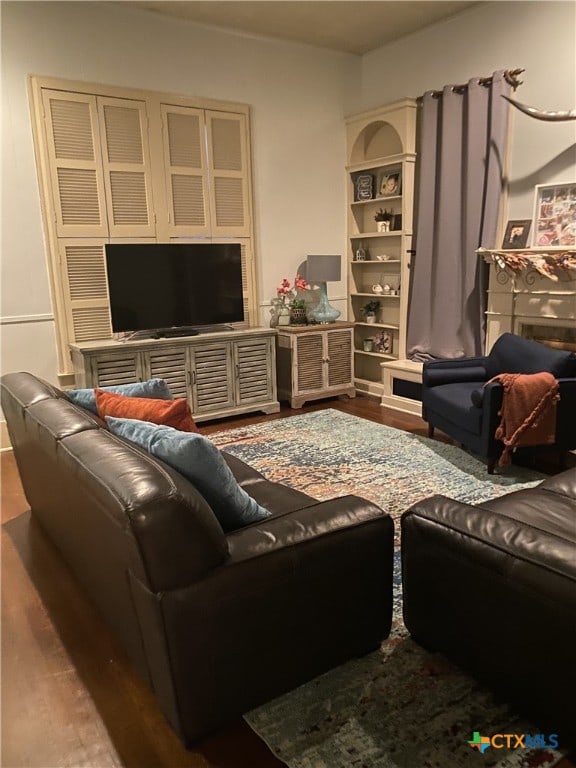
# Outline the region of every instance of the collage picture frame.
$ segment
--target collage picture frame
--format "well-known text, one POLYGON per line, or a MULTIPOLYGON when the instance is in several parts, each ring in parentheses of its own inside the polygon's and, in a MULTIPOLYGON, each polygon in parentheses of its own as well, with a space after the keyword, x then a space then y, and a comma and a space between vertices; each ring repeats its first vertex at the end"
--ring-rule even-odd
POLYGON ((535 190, 533 225, 533 246, 538 248, 555 247, 563 247, 570 248, 576 246, 576 181, 558 184, 536 185, 535 190))

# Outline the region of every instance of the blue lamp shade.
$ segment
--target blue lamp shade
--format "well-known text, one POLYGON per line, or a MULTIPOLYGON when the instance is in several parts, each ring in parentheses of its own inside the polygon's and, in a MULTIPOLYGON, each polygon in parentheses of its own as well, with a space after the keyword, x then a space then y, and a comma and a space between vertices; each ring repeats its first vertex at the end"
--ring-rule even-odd
POLYGON ((310 311, 310 316, 313 322, 324 324, 334 322, 341 314, 339 310, 331 306, 328 301, 326 283, 329 281, 340 281, 341 277, 341 255, 308 255, 306 265, 306 279, 311 284, 318 284, 320 289, 320 298, 317 306, 310 311))

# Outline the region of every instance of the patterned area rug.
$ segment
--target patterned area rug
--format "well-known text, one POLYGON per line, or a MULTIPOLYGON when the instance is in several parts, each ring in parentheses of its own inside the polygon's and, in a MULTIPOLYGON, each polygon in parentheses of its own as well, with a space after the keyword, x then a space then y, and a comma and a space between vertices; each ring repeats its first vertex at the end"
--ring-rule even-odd
MULTIPOLYGON (((209 437, 220 447, 243 460, 261 472, 270 480, 286 484, 321 500, 352 494, 360 495, 378 505, 398 521, 403 511, 416 502, 434 494, 442 494, 467 503, 474 504, 518 489, 535 485, 543 476, 537 472, 514 466, 489 476, 485 464, 456 446, 425 438, 331 409, 327 409, 213 434, 209 437)), ((396 525, 396 545, 399 546, 399 525, 396 525)))
MULTIPOLYGON (((489 692, 437 654, 428 653, 412 642, 402 622, 400 558, 396 553, 393 632, 378 652, 356 659, 245 715, 246 721, 280 759, 293 768, 552 768, 563 756, 554 749, 488 749, 482 754, 468 745, 474 734, 536 734, 538 730, 493 700, 489 692)), ((261 470, 269 479, 282 482, 322 499, 353 493, 366 497, 388 511, 397 520, 406 507, 428 495, 439 492, 472 503, 537 483, 541 475, 513 466, 504 474, 489 476, 483 464, 456 447, 429 440, 329 409, 210 435, 216 444, 261 470)))

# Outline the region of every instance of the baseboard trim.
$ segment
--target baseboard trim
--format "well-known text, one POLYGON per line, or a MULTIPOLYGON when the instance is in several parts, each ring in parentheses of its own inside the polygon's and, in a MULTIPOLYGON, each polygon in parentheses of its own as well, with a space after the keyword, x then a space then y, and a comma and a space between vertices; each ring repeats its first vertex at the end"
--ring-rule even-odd
POLYGON ((0 451, 5 451, 12 450, 11 442, 9 436, 6 422, 1 420, 0 425, 0 451))

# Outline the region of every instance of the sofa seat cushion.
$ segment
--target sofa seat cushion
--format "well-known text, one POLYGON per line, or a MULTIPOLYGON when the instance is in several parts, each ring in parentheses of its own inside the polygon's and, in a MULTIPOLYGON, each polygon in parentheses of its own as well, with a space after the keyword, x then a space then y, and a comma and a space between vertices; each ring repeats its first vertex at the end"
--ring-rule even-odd
MULTIPOLYGON (((166 382, 162 379, 156 379, 126 384, 101 387, 100 389, 120 394, 131 397, 141 397, 168 400, 172 400, 173 396, 166 382)), ((98 414, 94 387, 85 389, 79 389, 67 390, 65 394, 73 403, 93 412, 94 414, 98 414)))
POLYGON ((179 472, 195 485, 211 507, 225 533, 269 517, 271 513, 255 501, 236 481, 232 472, 219 451, 214 444, 201 434, 182 432, 173 428, 136 420, 107 417, 106 421, 111 432, 135 443, 179 472))
POLYGON ((176 429, 187 432, 197 432, 198 429, 192 417, 190 407, 186 398, 177 398, 173 400, 169 400, 139 397, 130 397, 120 394, 107 391, 97 388, 95 392, 98 415, 102 418, 109 416, 132 419, 138 419, 156 424, 170 426, 176 429))
POLYGON ((483 382, 473 381, 471 382, 462 382, 442 385, 425 390, 424 398, 425 408, 442 414, 444 418, 470 433, 477 435, 481 433, 482 415, 483 411, 472 403, 472 393, 483 386, 483 382))

